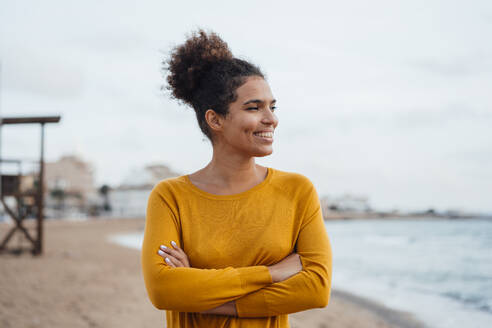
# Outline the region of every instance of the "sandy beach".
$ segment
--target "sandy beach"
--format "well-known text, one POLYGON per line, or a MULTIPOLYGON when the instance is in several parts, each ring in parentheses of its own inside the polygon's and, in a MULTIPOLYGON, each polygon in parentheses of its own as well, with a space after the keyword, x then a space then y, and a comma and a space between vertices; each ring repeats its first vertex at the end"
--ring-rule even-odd
MULTIPOLYGON (((0 254, 0 327, 6 328, 29 327, 165 327, 165 312, 155 309, 147 297, 141 272, 139 251, 120 246, 108 241, 108 235, 130 233, 143 229, 144 219, 101 220, 73 221, 46 220, 45 225, 45 250, 43 256, 35 257, 26 252, 20 255, 16 255, 8 253, 0 254)), ((332 297, 327 308, 310 310, 289 315, 292 328, 315 327, 313 328, 388 327, 416 328, 425 326, 408 313, 392 310, 377 303, 339 290, 332 290, 332 297)), ((0 239, 5 235, 10 225, 5 223, 0 223, 0 239)), ((21 243, 27 245, 16 234, 9 245, 14 247, 21 243)))

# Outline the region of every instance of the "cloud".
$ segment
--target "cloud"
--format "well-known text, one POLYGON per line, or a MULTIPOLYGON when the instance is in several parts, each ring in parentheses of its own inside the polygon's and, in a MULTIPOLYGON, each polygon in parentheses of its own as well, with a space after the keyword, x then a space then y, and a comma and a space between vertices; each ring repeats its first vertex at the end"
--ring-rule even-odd
POLYGON ((424 128, 428 128, 443 129, 449 124, 457 122, 463 124, 467 122, 476 123, 480 123, 486 121, 490 121, 492 125, 492 112, 485 109, 481 109, 465 103, 452 103, 440 108, 424 107, 416 107, 391 113, 393 123, 399 128, 407 130, 412 130, 424 128))
MULTIPOLYGON (((466 205, 489 208, 491 188, 476 177, 488 177, 491 161, 482 153, 490 151, 492 118, 489 86, 491 82, 491 48, 484 35, 491 25, 482 18, 484 11, 479 4, 449 4, 443 1, 429 3, 423 12, 414 3, 393 2, 385 4, 316 2, 308 5, 253 2, 239 11, 236 4, 213 2, 154 2, 144 5, 131 2, 97 1, 70 3, 63 1, 3 2, 0 12, 0 57, 4 63, 2 114, 17 115, 32 108, 38 116, 57 109, 63 122, 47 129, 47 159, 53 160, 76 149, 97 166, 98 183, 118 184, 131 166, 139 167, 154 161, 164 162, 182 173, 202 168, 212 155, 211 145, 203 141, 193 110, 179 105, 158 90, 164 82, 159 70, 167 48, 184 41, 185 34, 198 26, 210 27, 224 37, 235 54, 252 60, 266 71, 279 106, 278 115, 280 120, 272 156, 256 160, 271 166, 307 174, 320 188, 320 193, 336 194, 343 192, 366 193, 379 206, 423 206, 452 204, 461 198, 466 205), (261 8, 262 18, 252 20, 261 8)), ((36 154, 38 150, 38 131, 30 138, 24 133, 12 137, 6 128, 4 155, 36 154)))
POLYGON ((48 49, 26 47, 20 44, 3 45, 0 49, 0 57, 2 61, 3 75, 3 88, 28 95, 48 97, 62 99, 76 98, 81 96, 84 92, 86 81, 84 70, 84 65, 73 61, 68 54, 59 49, 54 53, 48 49))
POLYGON ((490 55, 479 53, 458 57, 448 57, 444 56, 440 57, 436 57, 420 58, 408 61, 408 65, 412 68, 424 71, 433 75, 437 75, 446 78, 462 78, 485 73, 486 72, 492 72, 492 60, 490 55))
POLYGON ((119 56, 126 55, 133 55, 134 53, 143 52, 149 48, 151 44, 147 38, 141 32, 127 28, 117 30, 115 29, 107 29, 103 31, 92 31, 73 37, 74 36, 68 37, 60 43, 65 47, 75 48, 98 54, 105 57, 106 54, 119 56))

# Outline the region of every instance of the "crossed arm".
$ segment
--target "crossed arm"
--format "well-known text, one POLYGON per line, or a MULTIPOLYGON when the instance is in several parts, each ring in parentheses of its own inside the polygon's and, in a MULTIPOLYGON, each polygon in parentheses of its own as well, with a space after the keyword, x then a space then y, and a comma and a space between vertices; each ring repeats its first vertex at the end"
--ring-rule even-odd
POLYGON ((331 289, 332 262, 331 257, 331 248, 322 217, 321 210, 309 218, 301 230, 296 244, 296 248, 302 263, 302 271, 284 281, 273 283, 258 290, 247 294, 235 300, 233 304, 226 303, 224 306, 212 313, 231 315, 231 309, 234 304, 238 317, 262 317, 293 313, 314 308, 322 308, 328 305, 331 289))
POLYGON ((296 244, 296 252, 300 255, 303 271, 283 281, 274 283, 268 267, 262 265, 237 268, 229 267, 222 269, 201 269, 186 267, 173 267, 165 263, 162 257, 157 254, 160 245, 174 240, 180 243, 178 221, 169 207, 158 193, 152 192, 149 199, 144 240, 142 247, 142 265, 145 283, 151 302, 159 309, 187 312, 197 312, 228 315, 236 315, 240 317, 261 317, 292 313, 318 307, 324 307, 328 304, 330 295, 332 267, 331 249, 320 209, 303 221, 296 244))

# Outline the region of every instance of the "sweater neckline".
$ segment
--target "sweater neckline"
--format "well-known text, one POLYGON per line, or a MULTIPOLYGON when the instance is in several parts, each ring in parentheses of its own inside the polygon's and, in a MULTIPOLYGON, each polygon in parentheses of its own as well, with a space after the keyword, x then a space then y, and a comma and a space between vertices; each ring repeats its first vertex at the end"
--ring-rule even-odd
POLYGON ((219 195, 210 193, 203 190, 194 185, 189 177, 189 174, 184 175, 184 180, 189 187, 196 192, 207 198, 219 200, 226 200, 242 198, 247 196, 261 189, 268 184, 271 179, 273 174, 273 170, 271 167, 267 167, 267 174, 264 180, 260 182, 260 183, 249 189, 240 193, 225 195, 219 195))

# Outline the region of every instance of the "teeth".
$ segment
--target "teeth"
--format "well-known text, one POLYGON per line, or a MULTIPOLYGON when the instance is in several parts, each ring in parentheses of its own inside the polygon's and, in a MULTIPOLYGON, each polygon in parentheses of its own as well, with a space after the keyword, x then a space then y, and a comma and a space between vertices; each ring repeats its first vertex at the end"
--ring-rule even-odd
POLYGON ((273 136, 273 132, 261 132, 257 133, 253 133, 258 136, 272 138, 273 136))

